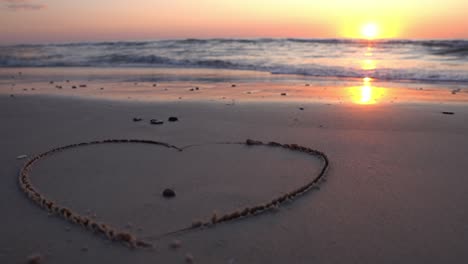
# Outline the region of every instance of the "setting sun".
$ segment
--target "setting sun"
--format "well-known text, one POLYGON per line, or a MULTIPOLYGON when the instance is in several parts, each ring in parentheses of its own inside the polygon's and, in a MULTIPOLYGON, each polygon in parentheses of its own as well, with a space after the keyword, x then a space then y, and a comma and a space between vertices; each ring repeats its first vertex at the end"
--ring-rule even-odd
POLYGON ((366 24, 362 27, 361 32, 362 36, 366 38, 367 39, 373 39, 377 37, 379 32, 379 30, 378 26, 374 23, 369 23, 367 24, 366 24))

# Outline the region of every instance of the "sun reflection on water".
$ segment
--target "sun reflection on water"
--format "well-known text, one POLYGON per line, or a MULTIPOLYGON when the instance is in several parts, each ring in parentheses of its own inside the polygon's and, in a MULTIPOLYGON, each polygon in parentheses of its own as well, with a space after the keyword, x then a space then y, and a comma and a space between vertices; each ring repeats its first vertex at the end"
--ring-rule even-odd
POLYGON ((360 86, 350 87, 349 89, 351 100, 354 104, 366 105, 375 104, 379 103, 381 99, 385 97, 386 93, 386 89, 379 87, 374 87, 372 84, 372 78, 367 77, 363 79, 363 84, 360 86))

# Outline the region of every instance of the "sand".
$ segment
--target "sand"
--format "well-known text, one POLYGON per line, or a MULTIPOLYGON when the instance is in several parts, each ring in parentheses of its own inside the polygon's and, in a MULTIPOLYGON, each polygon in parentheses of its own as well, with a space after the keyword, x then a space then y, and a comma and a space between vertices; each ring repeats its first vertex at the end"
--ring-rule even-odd
POLYGON ((468 139, 468 110, 464 104, 429 102, 363 105, 334 102, 300 102, 293 100, 237 101, 233 106, 221 100, 207 101, 117 101, 27 93, 0 97, 0 161, 0 209, 1 213, 0 238, 0 263, 24 263, 30 256, 41 255, 44 263, 183 263, 190 259, 195 263, 462 263, 467 261, 468 211, 465 202, 468 198, 468 139), (151 146, 133 145, 91 146, 60 153, 39 163, 31 173, 32 181, 43 194, 76 211, 148 239, 191 224, 193 220, 209 218, 215 211, 221 213, 260 202, 299 186, 316 174, 320 167, 319 160, 297 153, 274 149, 208 144, 221 141, 242 141, 248 138, 285 143, 295 143, 321 150, 329 156, 331 163, 327 182, 317 191, 310 193, 272 213, 210 228, 151 240, 156 248, 134 250, 101 238, 46 212, 28 200, 18 187, 17 174, 25 160, 16 159, 21 155, 31 156, 58 146, 107 138, 133 138, 157 140, 181 146, 200 144, 181 153, 151 146), (177 116, 180 121, 157 126, 148 124, 151 118, 167 120, 171 116, 177 116), (177 196, 171 200, 160 196, 165 188, 175 189, 177 196), (142 122, 132 122, 134 117, 144 118, 142 122), (455 115, 443 115, 442 111, 452 111, 455 115))

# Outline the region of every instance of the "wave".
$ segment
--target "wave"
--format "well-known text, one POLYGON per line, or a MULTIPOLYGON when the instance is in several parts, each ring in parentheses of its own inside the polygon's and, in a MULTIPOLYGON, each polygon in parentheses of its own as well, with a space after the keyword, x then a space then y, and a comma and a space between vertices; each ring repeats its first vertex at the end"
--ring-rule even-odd
POLYGON ((196 44, 219 43, 241 43, 245 44, 250 43, 258 44, 263 43, 289 42, 304 43, 340 44, 344 44, 363 43, 367 45, 391 44, 396 45, 418 45, 432 47, 451 47, 459 45, 468 45, 468 40, 461 39, 445 40, 417 40, 395 39, 383 39, 370 41, 365 39, 338 39, 332 38, 328 39, 312 38, 314 39, 302 38, 265 38, 245 39, 217 38, 207 39, 187 38, 189 39, 171 40, 143 41, 123 41, 89 42, 62 43, 38 44, 21 44, 7 47, 29 47, 52 46, 62 47, 85 46, 141 46, 150 45, 154 43, 158 43, 169 42, 185 44, 196 44))
POLYGON ((307 76, 355 78, 368 77, 385 80, 397 81, 452 82, 468 82, 468 72, 464 71, 468 54, 468 40, 378 40, 370 43, 366 40, 344 39, 301 39, 297 38, 277 39, 272 38, 250 39, 219 39, 191 39, 148 41, 126 41, 86 43, 67 43, 59 44, 0 46, 0 67, 159 67, 206 68, 260 71, 275 74, 291 74, 307 76), (351 67, 341 61, 342 57, 354 60, 369 45, 373 46, 378 56, 395 61, 411 61, 410 65, 425 65, 418 68, 405 68, 397 65, 396 68, 381 68, 371 71, 351 67), (450 65, 442 62, 452 60, 450 65))

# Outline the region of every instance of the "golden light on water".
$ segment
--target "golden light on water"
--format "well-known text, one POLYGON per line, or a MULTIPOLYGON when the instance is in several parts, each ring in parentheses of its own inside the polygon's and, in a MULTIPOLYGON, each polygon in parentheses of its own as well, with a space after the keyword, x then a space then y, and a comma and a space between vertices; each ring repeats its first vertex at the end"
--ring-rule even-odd
POLYGON ((372 78, 366 77, 363 78, 363 82, 362 86, 349 87, 349 90, 351 101, 356 104, 365 105, 369 105, 379 103, 380 100, 386 96, 386 88, 374 87, 372 84, 372 78))
POLYGON ((374 60, 370 59, 365 59, 367 60, 363 60, 361 64, 361 69, 366 70, 375 70, 377 67, 376 62, 374 60))

